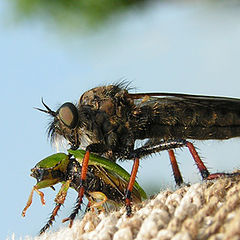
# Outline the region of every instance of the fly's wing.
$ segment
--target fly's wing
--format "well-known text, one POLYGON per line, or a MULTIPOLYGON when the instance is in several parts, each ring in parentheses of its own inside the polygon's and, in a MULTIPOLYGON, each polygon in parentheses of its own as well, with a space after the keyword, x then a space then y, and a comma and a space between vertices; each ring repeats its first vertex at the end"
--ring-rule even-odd
POLYGON ((128 93, 128 97, 134 100, 135 105, 146 105, 152 103, 152 104, 156 103, 161 104, 175 104, 181 102, 187 104, 192 104, 196 106, 216 107, 220 107, 224 108, 226 107, 230 109, 235 109, 240 107, 240 99, 227 97, 210 96, 200 95, 183 94, 179 93, 140 93, 134 94, 128 93))
MULTIPOLYGON (((172 93, 149 93, 129 94, 128 92, 128 98, 134 102, 135 107, 132 112, 134 121, 133 129, 136 125, 136 129, 144 129, 153 124, 160 126, 183 126, 182 130, 185 134, 181 137, 188 138, 194 138, 198 139, 199 135, 193 134, 191 128, 189 133, 185 132, 184 127, 188 128, 191 127, 202 127, 204 128, 213 126, 215 127, 240 126, 240 99, 222 97, 210 96, 192 95, 172 93)), ((224 139, 231 136, 227 136, 213 136, 212 138, 224 139)), ((210 139, 215 130, 209 134, 206 134, 210 139)), ((166 134, 167 138, 171 134, 166 134)), ((235 135, 229 134, 233 137, 235 135)))
POLYGON ((161 100, 161 104, 169 104, 179 102, 184 102, 190 104, 211 106, 214 107, 219 106, 231 108, 235 109, 236 105, 238 108, 240 104, 240 99, 214 96, 196 95, 176 93, 164 93, 160 92, 152 93, 138 93, 134 94, 127 91, 131 89, 129 86, 130 83, 124 82, 124 81, 116 84, 103 86, 94 88, 89 90, 82 94, 79 101, 79 105, 88 105, 95 109, 99 109, 106 112, 110 116, 117 110, 115 109, 118 105, 118 101, 124 104, 132 104, 126 100, 133 100, 138 105, 139 103, 156 101, 161 100))

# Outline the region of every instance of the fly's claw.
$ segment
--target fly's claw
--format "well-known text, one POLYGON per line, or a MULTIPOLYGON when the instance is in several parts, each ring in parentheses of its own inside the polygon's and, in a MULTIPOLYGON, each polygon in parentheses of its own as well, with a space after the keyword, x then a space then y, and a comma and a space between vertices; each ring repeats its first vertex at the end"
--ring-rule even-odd
POLYGON ((127 217, 130 217, 132 214, 132 210, 131 205, 126 205, 126 213, 127 217))

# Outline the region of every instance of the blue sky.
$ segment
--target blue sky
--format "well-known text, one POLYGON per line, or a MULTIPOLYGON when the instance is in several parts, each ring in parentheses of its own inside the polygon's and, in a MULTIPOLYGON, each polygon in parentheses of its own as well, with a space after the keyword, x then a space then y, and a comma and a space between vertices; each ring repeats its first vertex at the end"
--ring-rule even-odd
MULTIPOLYGON (((139 12, 131 12, 112 20, 102 28, 94 32, 83 35, 60 29, 43 21, 32 21, 21 23, 14 23, 10 9, 3 0, 0 4, 0 48, 1 114, 0 123, 2 136, 0 141, 2 159, 0 179, 2 184, 1 189, 0 212, 2 217, 1 224, 0 239, 5 239, 14 232, 17 238, 26 235, 35 236, 46 221, 54 205, 53 201, 55 194, 51 189, 44 190, 47 202, 45 207, 41 206, 38 196, 34 196, 34 201, 24 219, 20 215, 35 180, 29 176, 30 170, 38 161, 55 152, 47 140, 46 129, 49 120, 47 116, 37 111, 32 107, 41 107, 41 96, 51 108, 55 109, 62 103, 66 101, 77 102, 81 94, 90 88, 125 78, 132 82, 136 92, 179 92, 197 94, 227 96, 240 98, 239 69, 240 50, 239 46, 240 38, 240 20, 239 9, 228 6, 203 5, 186 3, 157 4, 139 12)), ((229 171, 240 167, 238 138, 229 141, 217 142, 213 141, 201 142, 195 142, 211 171, 229 171)), ((167 153, 163 153, 143 160, 138 177, 140 183, 146 190, 150 184, 160 188, 164 184, 172 187, 174 183, 167 153)), ((187 150, 178 150, 176 153, 185 181, 197 181, 201 178, 187 150)), ((75 200, 76 195, 75 191, 70 191, 69 198, 59 216, 56 223, 56 229, 60 224, 60 220, 68 215, 72 207, 71 199, 75 200)), ((128 169, 132 162, 127 162, 122 164, 128 169)))

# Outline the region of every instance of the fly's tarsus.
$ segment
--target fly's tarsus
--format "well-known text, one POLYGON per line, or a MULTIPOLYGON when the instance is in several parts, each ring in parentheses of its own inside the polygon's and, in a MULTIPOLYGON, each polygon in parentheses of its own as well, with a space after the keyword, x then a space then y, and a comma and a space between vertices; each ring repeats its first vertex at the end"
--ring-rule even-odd
POLYGON ((69 221, 69 226, 71 229, 74 220, 77 215, 79 211, 80 209, 81 211, 81 205, 83 201, 82 201, 84 194, 84 187, 82 186, 80 186, 80 189, 78 193, 78 197, 76 203, 76 204, 73 211, 70 216, 62 220, 63 223, 67 221, 69 221))
POLYGON ((52 225, 55 220, 55 218, 62 204, 58 203, 60 204, 56 204, 55 208, 54 208, 48 221, 42 229, 40 230, 39 235, 41 235, 47 231, 52 225))

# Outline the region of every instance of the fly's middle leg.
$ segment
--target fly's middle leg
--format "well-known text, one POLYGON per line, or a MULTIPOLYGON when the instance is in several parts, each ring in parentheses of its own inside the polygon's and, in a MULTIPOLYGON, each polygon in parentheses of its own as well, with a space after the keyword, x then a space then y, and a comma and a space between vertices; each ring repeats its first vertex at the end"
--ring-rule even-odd
POLYGON ((183 179, 180 171, 179 168, 178 164, 175 157, 174 151, 171 148, 169 151, 168 149, 168 153, 169 155, 170 161, 172 168, 173 173, 176 184, 179 186, 183 183, 183 179))
POLYGON ((183 182, 183 180, 174 154, 173 149, 184 147, 188 147, 189 150, 198 168, 203 179, 207 179, 208 178, 210 174, 206 167, 200 158, 193 144, 183 139, 179 139, 175 140, 170 139, 168 140, 160 140, 157 142, 153 142, 149 141, 143 146, 135 150, 134 151, 134 155, 136 155, 140 157, 140 158, 148 155, 154 153, 160 152, 166 150, 168 150, 169 155, 172 168, 176 184, 180 186, 183 182))
POLYGON ((132 212, 131 207, 131 195, 133 187, 133 186, 135 182, 136 177, 139 166, 139 157, 135 157, 134 159, 134 163, 132 169, 131 174, 128 185, 125 195, 125 202, 126 206, 127 216, 130 216, 132 212))
POLYGON ((135 150, 131 153, 129 154, 128 158, 133 159, 134 159, 134 163, 132 168, 131 175, 125 196, 127 215, 128 216, 130 216, 132 211, 131 208, 131 197, 132 189, 134 184, 138 169, 139 165, 139 159, 147 155, 165 150, 169 150, 169 154, 174 174, 175 179, 177 184, 179 185, 183 182, 182 177, 180 172, 175 158, 174 153, 172 150, 173 148, 177 148, 181 147, 185 145, 185 142, 169 141, 160 141, 160 143, 153 145, 154 144, 149 145, 145 145, 142 147, 135 150))

